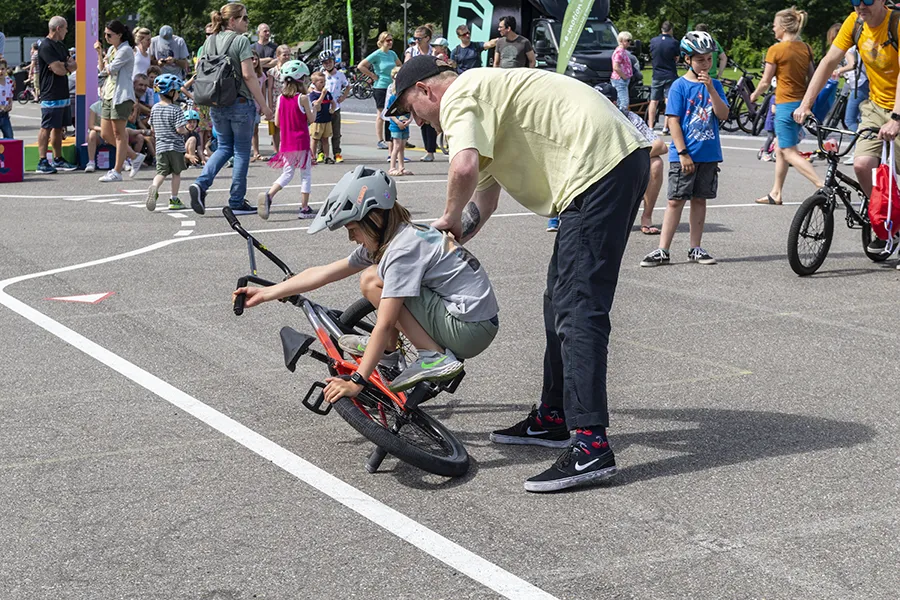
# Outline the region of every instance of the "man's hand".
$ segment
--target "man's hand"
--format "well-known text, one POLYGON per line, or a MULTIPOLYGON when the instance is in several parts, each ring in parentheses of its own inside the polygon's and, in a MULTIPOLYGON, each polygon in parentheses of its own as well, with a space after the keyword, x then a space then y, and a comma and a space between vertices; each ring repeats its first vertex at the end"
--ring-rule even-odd
POLYGON ((880 140, 892 141, 900 135, 900 122, 894 120, 890 120, 880 128, 878 136, 880 140))
POLYGON ((695 165, 691 157, 687 155, 680 155, 679 158, 683 174, 689 174, 693 173, 695 169, 695 165))
POLYGON ((447 231, 453 234, 456 239, 462 239, 462 222, 461 217, 454 217, 446 214, 432 223, 431 226, 441 231, 447 231))
POLYGON ((808 116, 812 114, 811 108, 803 104, 793 112, 793 120, 800 125, 804 124, 808 116))

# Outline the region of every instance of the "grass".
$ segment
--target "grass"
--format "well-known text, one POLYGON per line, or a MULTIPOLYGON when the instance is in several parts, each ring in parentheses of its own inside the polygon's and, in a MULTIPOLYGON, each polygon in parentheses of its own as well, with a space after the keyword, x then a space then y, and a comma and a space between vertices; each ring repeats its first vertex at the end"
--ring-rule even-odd
MULTIPOLYGON (((729 68, 727 68, 720 76, 720 80, 722 77, 735 80, 739 78, 742 72, 729 68)), ((652 72, 652 68, 649 67, 642 70, 643 84, 647 86, 651 86, 652 72)), ((761 69, 752 69, 747 71, 755 75, 755 81, 758 82, 762 72, 761 69)), ((687 71, 687 69, 679 68, 678 71, 679 76, 684 75, 687 71)))

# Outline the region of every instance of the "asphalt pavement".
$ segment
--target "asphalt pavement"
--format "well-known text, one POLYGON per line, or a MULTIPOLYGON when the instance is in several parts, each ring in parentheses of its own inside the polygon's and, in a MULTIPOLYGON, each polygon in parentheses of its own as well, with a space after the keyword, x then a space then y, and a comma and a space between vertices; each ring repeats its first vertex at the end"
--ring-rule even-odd
MULTIPOLYGON (((621 270, 609 352, 610 438, 621 472, 608 484, 551 495, 528 494, 521 484, 557 458, 554 450, 492 445, 488 433, 522 419, 539 397, 543 348, 542 292, 554 238, 545 223, 504 194, 497 213, 468 247, 488 269, 501 305, 501 333, 486 353, 466 363, 468 375, 457 393, 426 403, 425 409, 459 435, 473 457, 470 474, 454 481, 432 476, 390 458, 374 476, 363 467, 371 445, 335 414, 317 417, 299 404, 310 384, 326 375, 319 363, 303 360, 294 374, 285 370, 277 331, 286 324, 309 331, 298 310, 275 302, 234 317, 229 294, 248 267, 245 243, 230 231, 218 208, 227 204, 228 169, 216 180, 205 215, 142 208, 151 169, 119 184, 102 184, 91 173, 27 174, 24 183, 0 185, 3 231, 0 249, 0 474, 0 599, 200 598, 204 599, 299 598, 893 599, 900 587, 900 437, 895 385, 897 260, 874 264, 862 252, 859 230, 848 230, 838 211, 833 247, 819 274, 800 279, 789 268, 785 254, 789 220, 812 186, 792 171, 782 207, 753 204, 770 186, 774 165, 755 160, 760 140, 728 138, 717 199, 710 201, 703 246, 720 261, 715 267, 688 263, 687 209, 674 241, 672 266, 648 269, 637 264, 659 241, 634 229, 621 270), (52 300, 86 295, 97 303, 52 300)), ((241 221, 296 270, 344 257, 354 249, 342 233, 305 234, 296 183, 278 196, 269 222, 250 215, 241 221)), ((373 116, 345 114, 344 164, 314 167, 312 203, 321 202, 343 173, 357 164, 386 165, 386 152, 375 150, 373 116)), ((439 217, 445 199, 447 158, 420 164, 421 150, 412 150, 411 176, 399 181, 400 200, 421 221, 439 217)), ((345 281, 309 294, 317 302, 343 309, 359 297, 356 281, 345 281)), ((265 163, 253 163, 248 182, 251 201, 278 176, 265 163)), ((36 107, 15 107, 12 124, 26 140, 38 125, 36 107)), ((279 274, 259 257, 262 276, 279 274)))

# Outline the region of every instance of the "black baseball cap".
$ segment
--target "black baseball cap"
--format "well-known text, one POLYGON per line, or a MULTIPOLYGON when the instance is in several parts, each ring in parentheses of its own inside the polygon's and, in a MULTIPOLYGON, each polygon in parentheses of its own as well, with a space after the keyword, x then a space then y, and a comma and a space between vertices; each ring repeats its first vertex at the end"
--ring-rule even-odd
POLYGON ((438 57, 430 55, 419 55, 408 60, 397 73, 395 80, 395 100, 385 109, 385 115, 389 117, 396 117, 403 113, 405 109, 401 111, 398 102, 405 91, 413 86, 418 82, 437 75, 446 71, 455 71, 451 65, 438 57))

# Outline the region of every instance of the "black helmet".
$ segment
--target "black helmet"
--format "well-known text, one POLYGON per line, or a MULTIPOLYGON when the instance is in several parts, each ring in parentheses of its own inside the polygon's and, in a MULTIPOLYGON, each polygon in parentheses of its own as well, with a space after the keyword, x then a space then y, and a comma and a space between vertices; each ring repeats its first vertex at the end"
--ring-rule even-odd
POLYGON ((618 96, 616 88, 612 84, 608 82, 604 82, 595 86, 594 89, 609 99, 613 104, 617 104, 618 96))

